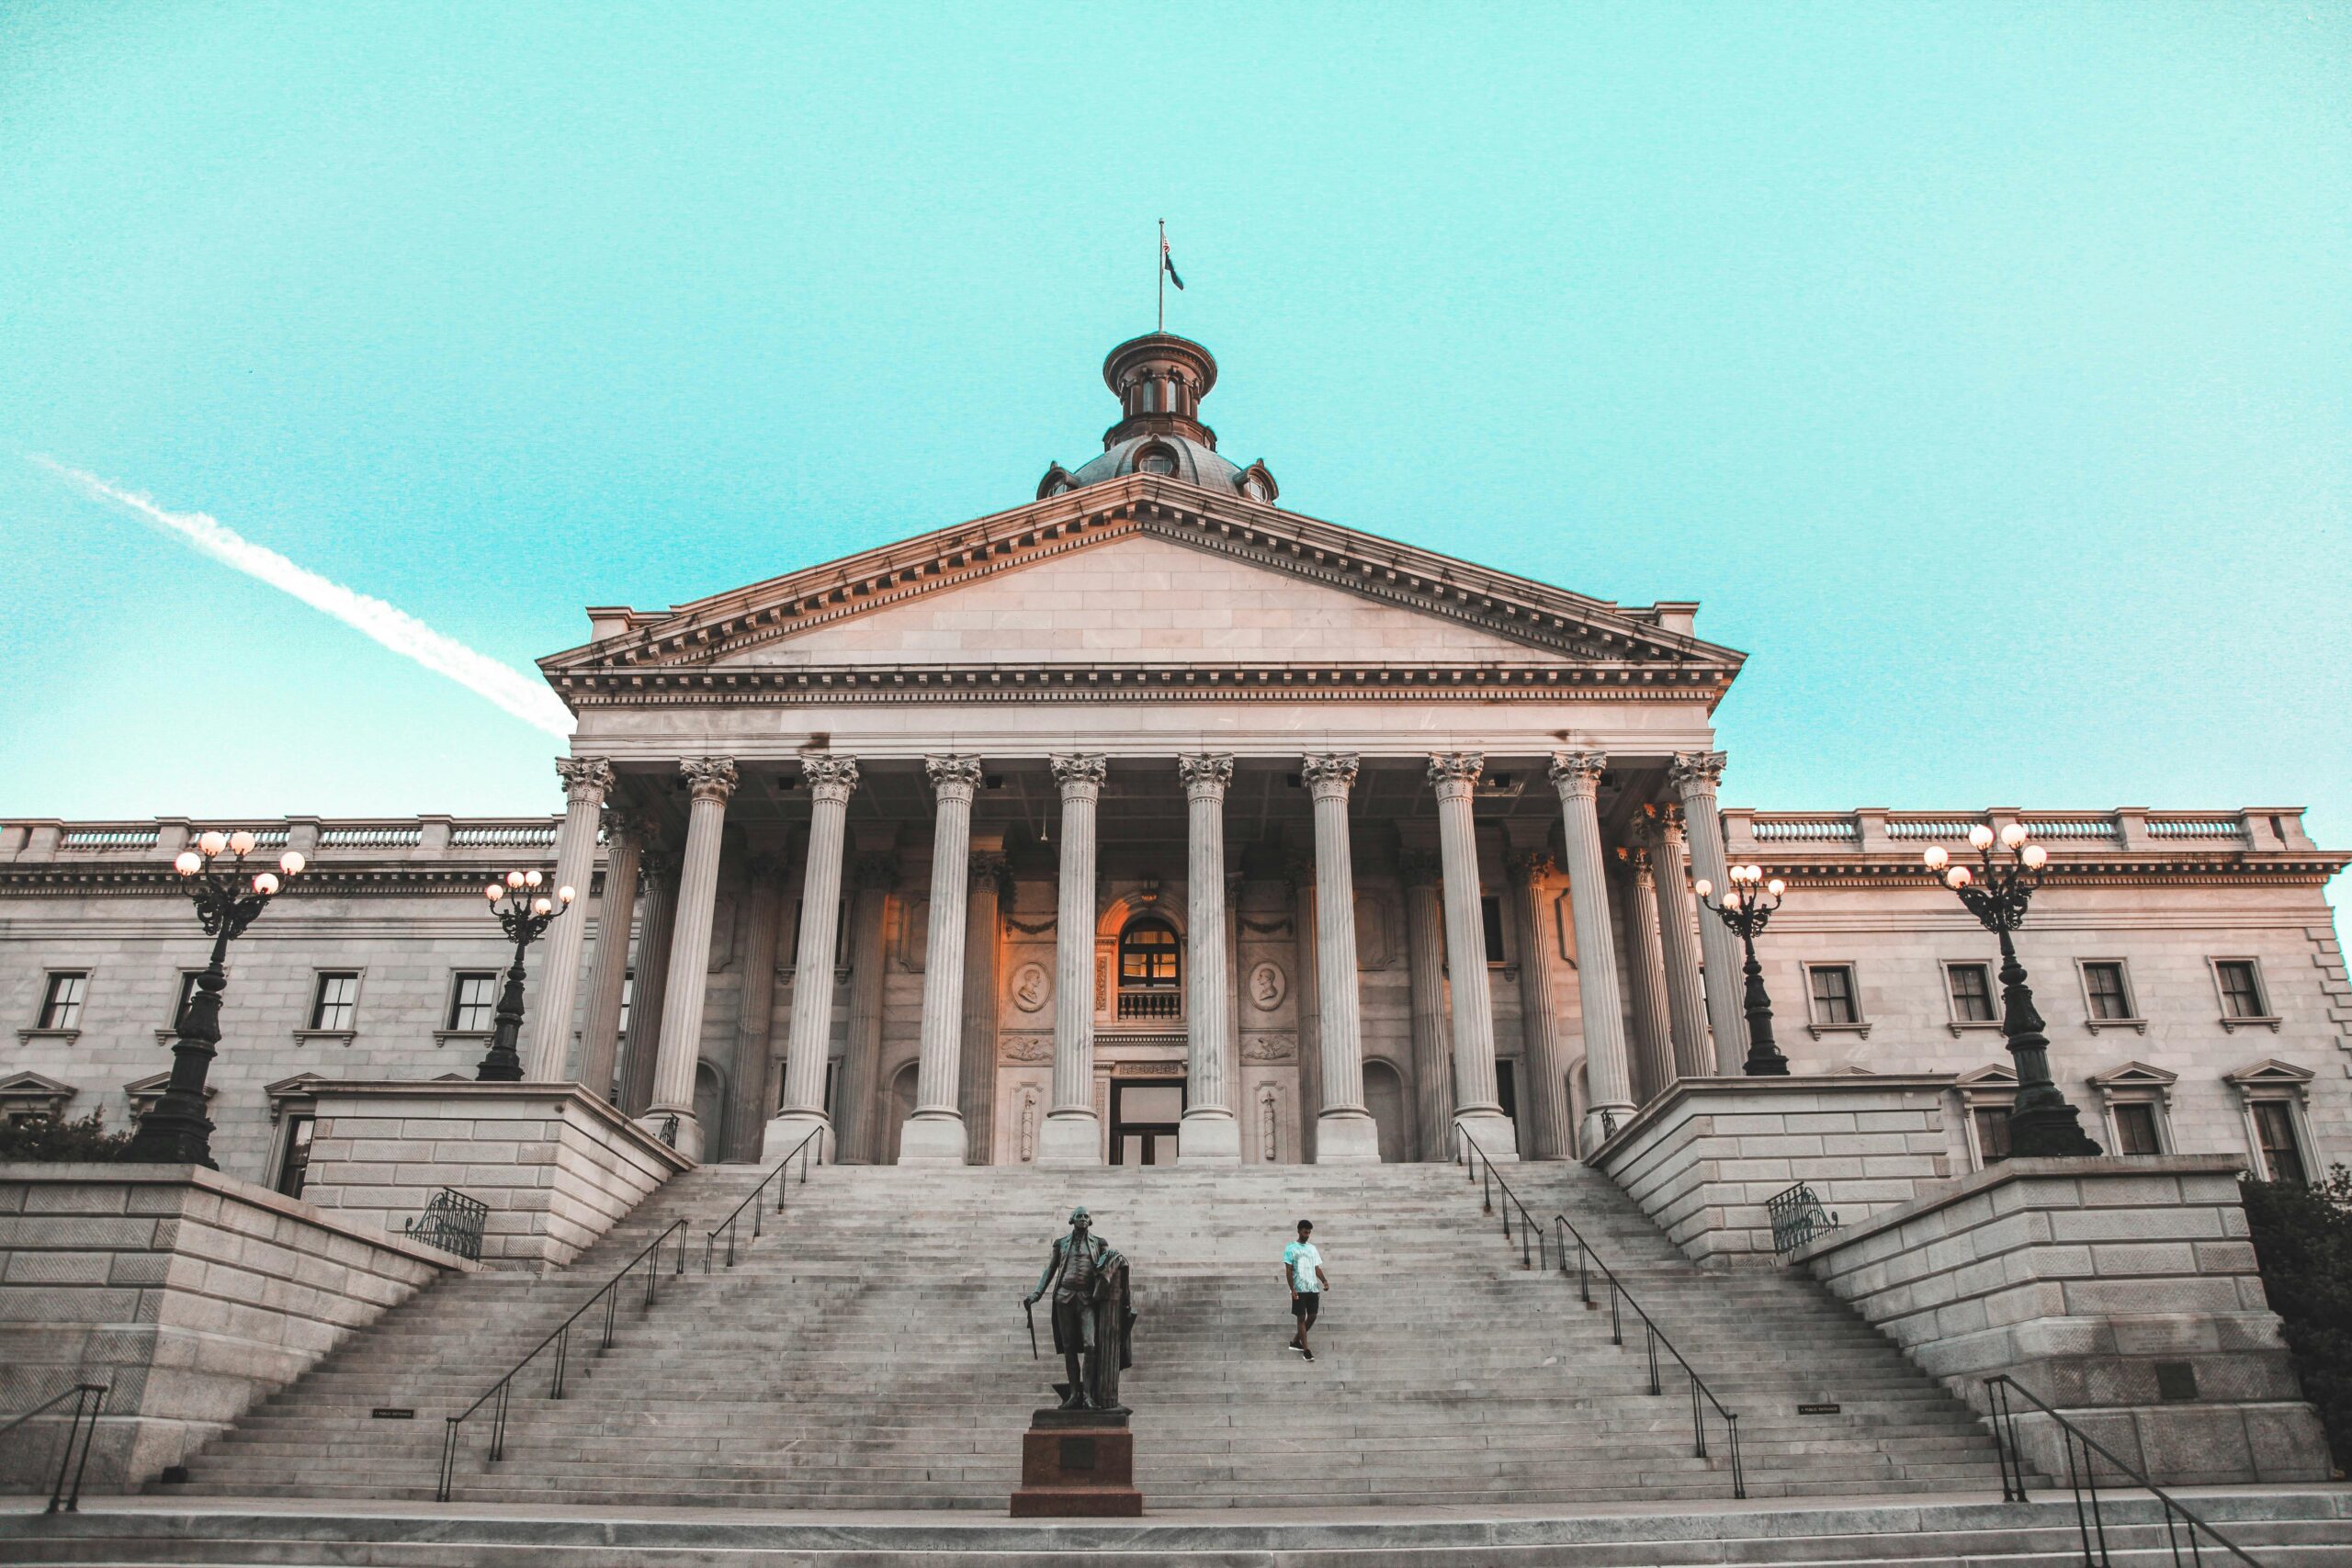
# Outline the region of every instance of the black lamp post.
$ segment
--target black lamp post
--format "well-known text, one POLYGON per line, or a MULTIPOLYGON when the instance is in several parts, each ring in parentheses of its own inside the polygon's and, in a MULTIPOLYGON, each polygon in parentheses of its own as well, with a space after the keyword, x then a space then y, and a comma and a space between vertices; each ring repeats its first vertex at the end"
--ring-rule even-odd
POLYGON ((546 877, 537 870, 508 872, 503 881, 488 884, 483 892, 514 947, 514 962, 506 972, 491 1045, 478 1070, 477 1081, 519 1082, 525 1076, 516 1045, 524 1015, 525 961, 528 946, 543 935, 550 924, 572 903, 576 891, 568 886, 556 889, 552 898, 541 893, 546 877))
POLYGON ((1731 865, 1726 874, 1733 886, 1724 891, 1721 903, 1712 901, 1713 885, 1707 878, 1697 879, 1694 889, 1702 905, 1719 917, 1742 941, 1745 953, 1745 985, 1744 1010, 1750 1042, 1743 1070, 1747 1076, 1789 1076, 1789 1064, 1775 1043, 1770 1004, 1754 943, 1781 903, 1786 883, 1776 877, 1767 881, 1759 865, 1731 865))
POLYGON ((1996 841, 2007 858, 1996 855, 1995 832, 1984 825, 1972 829, 1969 842, 1982 856, 1983 874, 1951 863, 1950 853, 1939 845, 1925 851, 1925 864, 2000 942, 2004 1032, 2015 1064, 2018 1088, 2008 1121, 2012 1157, 2086 1156, 2100 1155, 2102 1149, 2080 1129, 2077 1110, 2064 1099, 2049 1072, 2047 1038, 2012 941, 2044 875, 2048 856, 2042 846, 2027 842, 2029 831, 2021 823, 2011 823, 2002 829, 1996 841))
POLYGON ((202 930, 215 939, 208 968, 198 977, 197 989, 176 1023, 173 1066, 167 1087, 153 1109, 142 1117, 122 1159, 145 1163, 192 1164, 217 1168, 209 1144, 213 1126, 206 1113, 204 1085, 220 1037, 220 1020, 226 951, 286 885, 306 868, 303 855, 289 850, 279 857, 276 868, 247 873, 243 861, 257 845, 256 835, 243 829, 231 833, 206 831, 173 863, 195 905, 202 930))

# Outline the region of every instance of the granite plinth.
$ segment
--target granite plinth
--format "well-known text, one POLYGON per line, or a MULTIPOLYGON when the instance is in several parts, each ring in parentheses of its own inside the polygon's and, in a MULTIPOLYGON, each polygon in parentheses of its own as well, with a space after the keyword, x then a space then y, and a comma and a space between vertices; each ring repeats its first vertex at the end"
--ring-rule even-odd
POLYGON ((1035 1411, 1030 1429, 1023 1434, 1022 1484, 1010 1499, 1012 1517, 1134 1517, 1142 1514, 1142 1496, 1133 1483, 1133 1434, 1127 1427, 1128 1410, 1048 1410, 1035 1411))

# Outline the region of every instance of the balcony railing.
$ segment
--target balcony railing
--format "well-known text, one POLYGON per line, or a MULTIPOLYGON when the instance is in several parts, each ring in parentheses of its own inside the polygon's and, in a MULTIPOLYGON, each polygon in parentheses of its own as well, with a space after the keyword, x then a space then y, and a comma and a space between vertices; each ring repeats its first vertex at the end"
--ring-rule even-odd
POLYGON ((1117 996, 1116 1015, 1118 1019, 1176 1019, 1182 1014, 1182 992, 1171 988, 1124 990, 1117 996))

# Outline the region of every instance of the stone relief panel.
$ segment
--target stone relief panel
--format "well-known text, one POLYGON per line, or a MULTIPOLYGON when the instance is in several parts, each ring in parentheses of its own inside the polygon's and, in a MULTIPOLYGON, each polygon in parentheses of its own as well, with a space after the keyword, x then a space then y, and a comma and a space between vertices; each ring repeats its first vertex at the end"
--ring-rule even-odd
POLYGON ((1270 961, 1256 964, 1250 971, 1247 987, 1249 998, 1253 1008, 1261 1012, 1272 1012, 1279 1008, 1287 994, 1288 983, 1285 974, 1279 965, 1270 961))
POLYGON ((1049 1033, 1009 1033, 1001 1037, 1000 1047, 1000 1059, 1006 1064, 1025 1064, 1051 1062, 1053 1055, 1053 1040, 1049 1033))
POLYGON ((1244 1034, 1241 1045, 1242 1060, 1253 1062, 1277 1062, 1294 1060, 1295 1055, 1295 1036, 1286 1033, 1244 1034))
POLYGON ((1041 963, 1031 962, 1020 965, 1012 976, 1011 995, 1015 1007, 1024 1014, 1041 1012, 1052 1000, 1053 985, 1050 974, 1041 963))

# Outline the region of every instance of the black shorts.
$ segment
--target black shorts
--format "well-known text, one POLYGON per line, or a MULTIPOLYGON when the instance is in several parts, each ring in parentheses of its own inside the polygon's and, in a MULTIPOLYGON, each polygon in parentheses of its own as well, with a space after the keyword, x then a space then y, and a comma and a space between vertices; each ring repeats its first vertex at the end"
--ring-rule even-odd
POLYGON ((1295 1292, 1293 1297, 1293 1313, 1302 1325, 1310 1325, 1316 1321, 1319 1312, 1320 1292, 1295 1292))

